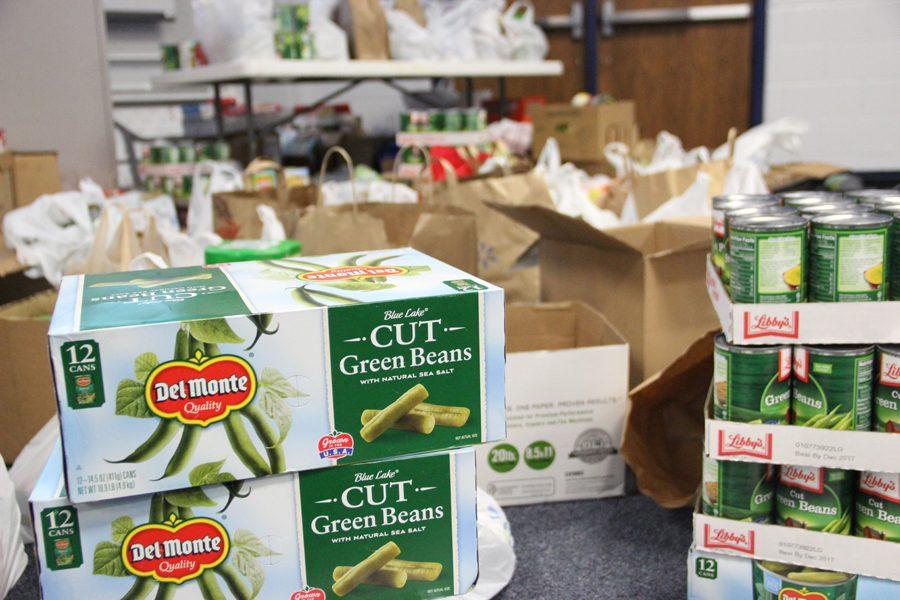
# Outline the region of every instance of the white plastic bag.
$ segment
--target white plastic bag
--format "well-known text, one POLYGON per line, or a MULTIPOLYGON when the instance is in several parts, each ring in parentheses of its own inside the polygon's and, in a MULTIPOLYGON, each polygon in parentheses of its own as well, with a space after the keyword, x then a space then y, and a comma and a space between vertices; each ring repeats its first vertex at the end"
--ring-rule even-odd
POLYGON ((20 511, 17 502, 13 482, 0 455, 0 598, 5 597, 8 592, 15 584, 27 566, 27 561, 21 537, 20 511))
POLYGON ((444 4, 436 4, 426 7, 427 27, 440 57, 445 60, 460 61, 473 61, 478 59, 472 25, 480 12, 486 8, 485 0, 461 0, 444 4))
POLYGON ((193 183, 187 217, 187 233, 192 236, 213 232, 213 214, 212 197, 214 193, 235 191, 243 188, 243 174, 238 168, 229 162, 202 161, 195 166, 192 179, 193 183))
POLYGON ((422 26, 407 12, 398 10, 386 10, 386 17, 388 28, 388 38, 391 58, 395 60, 439 60, 441 55, 433 37, 428 29, 422 26))
POLYGON ((746 161, 744 162, 734 163, 728 171, 723 185, 722 194, 763 194, 770 193, 762 172, 759 166, 755 162, 746 161))
POLYGON ((267 242, 279 242, 286 239, 286 233, 282 223, 271 206, 260 204, 257 207, 257 213, 262 224, 262 229, 260 239, 267 242))
POLYGON ((16 500, 21 514, 21 538, 27 545, 34 541, 28 500, 59 437, 59 426, 57 417, 52 417, 25 446, 20 452, 10 469, 9 473, 15 489, 16 500))
POLYGON ((315 58, 321 60, 350 60, 348 36, 345 31, 331 18, 339 0, 309 0, 310 20, 309 29, 314 41, 315 53, 315 58))
POLYGON ((532 144, 533 136, 533 124, 529 122, 522 122, 504 118, 499 121, 489 124, 487 129, 492 140, 497 140, 502 142, 507 145, 512 152, 516 154, 523 154, 527 153, 532 144))
POLYGON ((516 557, 514 549, 514 542, 510 529, 509 523, 503 510, 493 497, 479 487, 477 493, 477 528, 479 573, 475 585, 466 593, 452 598, 456 600, 489 600, 499 594, 511 581, 516 565, 516 557))
MULTIPOLYGON (((752 162, 756 164, 764 174, 771 165, 781 161, 798 152, 802 144, 802 136, 808 132, 809 126, 808 122, 795 118, 785 117, 756 126, 737 137, 734 146, 734 153, 732 158, 735 163, 752 162)), ((727 142, 715 150, 712 157, 717 160, 728 158, 729 150, 727 142)))
POLYGON ((699 171, 694 183, 680 195, 672 198, 661 205, 655 210, 644 218, 642 222, 651 223, 676 217, 695 216, 709 216, 711 212, 708 193, 711 182, 711 177, 703 171, 699 171))
POLYGON ((503 3, 489 2, 476 15, 471 27, 471 34, 475 52, 478 58, 488 60, 509 60, 512 56, 512 46, 510 40, 503 32, 503 15, 502 11, 503 3))
POLYGON ((211 64, 248 59, 275 59, 273 7, 273 0, 192 0, 194 31, 211 64))
POLYGON ((627 145, 621 142, 611 142, 602 150, 606 159, 614 168, 617 178, 624 178, 631 169, 636 175, 647 175, 671 169, 678 169, 703 163, 709 162, 711 158, 709 151, 706 147, 701 146, 685 152, 680 138, 666 131, 661 131, 657 136, 653 156, 648 164, 639 164, 633 161, 629 156, 630 151, 627 145))
POLYGON ((516 0, 504 13, 502 19, 503 24, 511 49, 511 58, 515 60, 544 60, 549 50, 549 46, 547 38, 543 31, 535 24, 534 9, 532 3, 522 0, 516 0))

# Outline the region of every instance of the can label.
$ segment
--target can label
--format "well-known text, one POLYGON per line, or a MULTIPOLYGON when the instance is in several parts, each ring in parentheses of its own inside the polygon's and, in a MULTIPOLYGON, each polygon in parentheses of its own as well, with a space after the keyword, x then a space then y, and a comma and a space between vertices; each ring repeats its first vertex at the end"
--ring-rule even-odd
POLYGON ((714 419, 752 423, 785 424, 789 422, 791 391, 790 379, 792 359, 790 347, 774 348, 769 352, 752 354, 731 352, 717 346, 714 355, 714 419))
POLYGON ((742 303, 795 303, 805 301, 806 228, 785 232, 755 232, 737 231, 732 228, 728 242, 730 269, 730 280, 732 301, 742 303))
POLYGON ((774 491, 774 477, 771 465, 745 462, 719 461, 705 457, 703 467, 702 506, 704 514, 731 519, 764 523, 771 523, 774 491))
POLYGON ((80 530, 77 511, 72 505, 45 509, 40 513, 46 564, 51 571, 77 568, 83 564, 83 555, 81 545, 80 530))
POLYGON ((900 433, 900 356, 879 348, 879 373, 875 388, 874 409, 874 426, 876 431, 900 433))
POLYGON ((818 428, 845 430, 869 430, 871 426, 871 414, 874 353, 857 356, 840 356, 817 354, 814 349, 797 346, 794 350, 793 410, 794 424, 818 428))
POLYGON ((854 535, 863 537, 900 542, 900 474, 864 472, 860 475, 859 489, 856 498, 856 514, 854 535))
POLYGON ((712 214, 711 258, 713 265, 720 276, 724 273, 726 258, 725 212, 725 211, 713 209, 712 214))
POLYGON ((892 225, 890 231, 891 232, 889 237, 891 245, 890 254, 890 277, 889 288, 891 300, 900 300, 900 219, 895 217, 892 225))
POLYGON ((816 302, 879 301, 886 299, 886 287, 884 283, 884 270, 888 255, 888 226, 865 231, 823 229, 813 227, 810 243, 810 300, 816 302))
POLYGON ((101 363, 98 343, 93 340, 84 340, 77 342, 70 342, 62 345, 61 349, 67 394, 68 406, 73 409, 97 408, 103 405, 105 401, 101 363))
POLYGON ((851 471, 814 467, 781 465, 776 495, 776 518, 778 524, 812 530, 843 534, 849 534, 851 525, 851 507, 854 496, 854 477, 851 471))
POLYGON ((856 598, 858 575, 835 572, 827 572, 788 564, 759 560, 752 560, 754 600, 851 600, 856 598))

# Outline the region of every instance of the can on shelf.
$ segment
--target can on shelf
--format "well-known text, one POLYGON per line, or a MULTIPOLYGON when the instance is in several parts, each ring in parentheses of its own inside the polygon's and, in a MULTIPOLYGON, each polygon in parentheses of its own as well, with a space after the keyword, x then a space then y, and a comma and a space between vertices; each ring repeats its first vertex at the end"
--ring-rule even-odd
POLYGON ((842 198, 841 194, 828 191, 792 191, 777 194, 783 205, 798 208, 816 204, 831 203, 842 198))
POLYGON ((711 250, 711 261, 720 275, 724 272, 727 248, 726 244, 727 236, 725 216, 728 211, 751 207, 778 205, 777 197, 767 194, 729 194, 714 197, 712 201, 711 234, 712 241, 711 250))
POLYGON ((279 31, 275 33, 275 45, 278 56, 283 59, 291 59, 294 52, 294 34, 291 32, 279 31))
POLYGON ((855 471, 817 467, 782 465, 779 469, 778 483, 776 487, 775 502, 776 522, 781 525, 845 535, 851 534, 853 504, 857 484, 855 471))
POLYGON ((167 71, 177 70, 181 67, 180 63, 179 46, 176 44, 164 44, 161 46, 163 69, 167 71))
POLYGON ((878 213, 843 213, 817 216, 811 220, 809 251, 809 299, 813 302, 878 301, 886 299, 885 269, 889 267, 889 233, 893 220, 890 216, 878 213))
POLYGON ((439 109, 432 109, 428 111, 429 119, 429 130, 439 132, 445 130, 445 114, 443 110, 439 109))
POLYGON ((310 22, 310 8, 308 4, 294 4, 292 7, 292 26, 294 32, 303 33, 308 33, 310 22))
POLYGON ((444 128, 445 131, 452 131, 454 132, 463 130, 465 126, 465 116, 463 110, 456 108, 451 109, 444 110, 444 117, 445 121, 444 128))
POLYGON ((864 471, 860 473, 858 491, 856 497, 856 514, 854 530, 854 535, 862 537, 885 540, 895 542, 900 542, 900 473, 881 473, 864 471))
POLYGON ((467 131, 479 131, 485 129, 487 125, 487 117, 485 109, 474 107, 473 108, 469 108, 464 111, 464 120, 465 118, 464 129, 467 131))
POLYGON ((786 207, 779 204, 763 204, 765 205, 747 206, 726 210, 724 217, 724 242, 723 247, 724 253, 723 257, 724 261, 724 265, 720 273, 725 288, 730 293, 731 266, 728 257, 728 252, 730 232, 730 224, 735 219, 743 217, 759 215, 794 215, 798 213, 793 207, 786 207))
POLYGON ((411 132, 411 115, 409 111, 403 111, 399 113, 400 125, 400 132, 411 132))
POLYGON ((705 456, 703 460, 702 503, 703 514, 736 520, 745 520, 760 523, 771 523, 775 483, 773 466, 769 464, 731 461, 719 461, 705 456))
POLYGON ((799 214, 810 219, 822 215, 844 213, 866 213, 873 212, 873 208, 867 205, 854 203, 847 201, 839 201, 832 203, 818 204, 800 207, 799 214))
POLYGON ((732 220, 729 227, 728 254, 732 300, 737 303, 802 303, 806 297, 807 219, 798 215, 753 215, 732 220))
POLYGON ((201 154, 203 158, 210 160, 221 161, 225 161, 230 159, 230 146, 225 142, 213 142, 215 143, 210 143, 203 146, 201 154))
POLYGON ((728 343, 722 333, 715 337, 714 352, 714 370, 713 417, 721 420, 770 424, 786 424, 790 423, 792 350, 791 345, 771 346, 739 346, 728 343))
POLYGON ((858 575, 839 572, 827 571, 771 561, 752 559, 753 583, 753 600, 855 600, 857 596, 858 575))
POLYGON ((196 148, 192 145, 194 144, 184 143, 178 145, 178 161, 181 163, 191 163, 196 162, 196 148))
POLYGON ((878 345, 877 354, 872 422, 874 431, 900 433, 900 345, 878 345))
POLYGON ((827 429, 868 431, 871 427, 873 373, 875 357, 875 347, 871 345, 855 346, 820 346, 800 345, 793 348, 793 368, 792 409, 795 425, 827 429))

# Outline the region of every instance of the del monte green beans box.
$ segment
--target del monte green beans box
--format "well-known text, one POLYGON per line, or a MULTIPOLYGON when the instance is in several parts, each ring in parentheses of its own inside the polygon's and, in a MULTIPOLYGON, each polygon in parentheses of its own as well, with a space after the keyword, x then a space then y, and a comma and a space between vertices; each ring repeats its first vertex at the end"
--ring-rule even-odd
POLYGON ((63 282, 50 329, 51 361, 55 377, 69 497, 78 502, 183 488, 190 485, 189 474, 196 465, 222 461, 222 469, 241 479, 463 446, 504 438, 504 310, 502 290, 409 248, 317 257, 298 257, 200 267, 67 277, 63 282))
POLYGON ((197 465, 192 471, 191 480, 203 486, 75 505, 66 497, 62 481, 62 456, 58 449, 53 453, 31 497, 41 590, 44 598, 157 598, 237 600, 263 599, 328 600, 345 597, 363 600, 422 600, 467 592, 477 577, 474 452, 469 448, 236 482, 220 462, 197 465))

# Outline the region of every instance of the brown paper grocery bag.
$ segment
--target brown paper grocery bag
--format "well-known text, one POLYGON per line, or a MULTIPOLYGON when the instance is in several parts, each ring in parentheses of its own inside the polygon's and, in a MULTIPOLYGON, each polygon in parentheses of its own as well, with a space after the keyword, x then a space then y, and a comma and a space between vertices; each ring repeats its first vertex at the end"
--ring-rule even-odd
POLYGON ((364 60, 386 60, 390 58, 387 20, 379 0, 350 0, 342 4, 341 20, 343 28, 350 33, 354 58, 364 60))
MULTIPOLYGON (((346 205, 326 206, 319 204, 302 209, 292 235, 302 243, 304 254, 310 255, 342 252, 363 251, 410 246, 470 273, 477 272, 477 232, 475 216, 468 211, 433 201, 428 192, 420 192, 420 202, 416 204, 385 203, 358 203, 353 177, 352 161, 344 149, 335 146, 327 151, 320 176, 323 180, 328 159, 333 155, 341 156, 350 166, 352 203, 346 205)), ((431 161, 426 152, 427 165, 431 161)), ((430 173, 430 167, 422 172, 430 173)))
POLYGON ((435 203, 458 207, 474 213, 477 220, 479 247, 478 276, 506 289, 506 301, 534 302, 539 298, 539 273, 536 261, 528 262, 524 260, 540 237, 534 231, 487 205, 487 201, 510 204, 535 204, 552 207, 553 203, 546 185, 538 175, 531 171, 519 174, 505 174, 462 181, 458 181, 451 166, 443 165, 448 180, 435 190, 435 203))
POLYGON ((420 26, 425 27, 427 24, 423 9, 418 0, 395 0, 393 9, 405 12, 411 16, 420 26))
POLYGON ((630 392, 630 405, 621 447, 621 452, 626 462, 634 472, 639 490, 663 507, 672 508, 692 505, 702 477, 702 457, 704 449, 704 407, 712 376, 713 364, 712 360, 714 332, 710 332, 689 346, 685 352, 661 371, 647 379, 630 392))
POLYGON ((100 220, 94 234, 94 240, 86 258, 82 263, 66 270, 70 273, 100 273, 124 271, 129 270, 129 265, 134 258, 143 252, 140 241, 127 211, 122 210, 122 217, 114 232, 110 235, 111 223, 110 207, 105 207, 101 213, 100 220))

